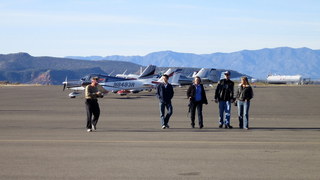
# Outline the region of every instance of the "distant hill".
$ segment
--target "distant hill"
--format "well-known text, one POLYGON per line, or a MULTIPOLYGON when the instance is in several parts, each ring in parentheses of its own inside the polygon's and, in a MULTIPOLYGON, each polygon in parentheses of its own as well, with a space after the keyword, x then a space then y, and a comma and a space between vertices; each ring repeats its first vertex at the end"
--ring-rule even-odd
MULTIPOLYGON (((111 74, 113 75, 125 72, 127 73, 137 73, 142 66, 135 63, 123 61, 113 60, 80 60, 68 58, 42 57, 34 57, 26 53, 16 53, 14 54, 0 55, 0 81, 15 83, 49 84, 60 84, 64 81, 67 76, 69 80, 78 80, 82 77, 88 74, 92 73, 111 74)), ((189 75, 194 71, 198 71, 200 68, 192 68, 184 67, 182 73, 189 75)), ((156 72, 168 70, 168 67, 158 67, 156 72)), ((233 71, 233 75, 237 76, 241 76, 243 74, 233 71)), ((224 69, 219 69, 218 72, 224 71, 224 69)))
POLYGON ((16 54, 0 55, 0 81, 4 81, 24 83, 52 84, 61 84, 67 75, 68 79, 78 79, 89 73, 101 73, 105 74, 113 72, 114 73, 123 73, 126 69, 128 73, 135 73, 140 69, 141 65, 129 62, 113 61, 93 61, 77 60, 65 58, 43 57, 33 57, 26 53, 14 53, 16 54))
POLYGON ((149 64, 154 64, 160 67, 193 67, 200 68, 204 67, 206 68, 231 69, 255 77, 255 78, 266 79, 268 74, 294 75, 299 74, 305 77, 320 78, 320 50, 314 50, 307 48, 300 48, 281 47, 277 48, 256 50, 246 50, 230 53, 195 54, 189 53, 181 53, 170 51, 164 51, 151 53, 145 56, 108 56, 104 57, 96 56, 83 57, 77 56, 68 58, 72 58, 88 60, 116 60, 137 63, 145 66, 149 64))
POLYGON ((61 84, 64 80, 66 76, 70 79, 78 79, 83 76, 90 73, 99 73, 108 74, 112 72, 114 74, 123 73, 126 69, 128 73, 135 73, 139 71, 140 67, 153 64, 163 68, 157 68, 158 72, 167 69, 163 67, 185 67, 182 73, 189 74, 202 67, 209 68, 216 68, 220 72, 226 69, 233 70, 233 74, 237 76, 241 73, 260 79, 266 79, 268 74, 294 75, 299 74, 306 78, 320 78, 320 50, 314 50, 307 48, 298 48, 280 47, 280 48, 253 50, 246 50, 230 53, 222 53, 202 54, 202 55, 187 53, 181 53, 170 51, 155 52, 144 56, 116 56, 98 57, 100 56, 58 58, 52 57, 34 57, 26 53, 20 53, 0 55, 0 81, 7 81, 17 83, 61 84))

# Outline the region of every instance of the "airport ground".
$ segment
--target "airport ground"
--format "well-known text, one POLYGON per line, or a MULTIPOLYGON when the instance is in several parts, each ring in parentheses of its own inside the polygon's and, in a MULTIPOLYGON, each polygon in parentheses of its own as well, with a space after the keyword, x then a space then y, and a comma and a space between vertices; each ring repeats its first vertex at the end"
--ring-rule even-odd
MULTIPOLYGON (((83 97, 72 99, 67 97, 69 92, 63 91, 61 86, 1 86, 0 115, 0 179, 22 179, 26 180, 45 179, 172 179, 295 179, 320 179, 320 86, 259 86, 254 89, 255 96, 252 102, 250 112, 250 130, 237 129, 236 107, 232 109, 232 124, 235 129, 218 129, 218 106, 212 101, 203 109, 204 115, 204 129, 191 129, 189 119, 187 115, 187 100, 185 96, 185 88, 176 88, 173 101, 174 113, 170 121, 171 128, 163 130, 160 127, 158 104, 153 92, 148 92, 121 97, 115 94, 110 94, 100 100, 101 115, 96 132, 87 133, 85 128, 85 110, 83 97)), ((214 88, 207 88, 208 99, 213 99, 214 88)))

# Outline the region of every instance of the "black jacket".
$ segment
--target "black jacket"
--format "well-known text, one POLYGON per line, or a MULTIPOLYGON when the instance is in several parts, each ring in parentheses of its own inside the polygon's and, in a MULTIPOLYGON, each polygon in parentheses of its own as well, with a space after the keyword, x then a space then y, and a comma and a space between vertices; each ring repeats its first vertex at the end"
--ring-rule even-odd
MULTIPOLYGON (((195 85, 190 85, 187 91, 187 97, 189 98, 191 97, 190 101, 193 102, 195 102, 196 89, 195 85)), ((205 104, 209 104, 208 103, 206 96, 205 90, 202 84, 200 84, 202 90, 201 94, 202 100, 201 98, 201 103, 205 104)))
POLYGON ((245 87, 244 88, 241 84, 238 88, 236 96, 237 99, 241 101, 242 101, 246 100, 251 101, 249 100, 253 98, 253 91, 251 86, 245 87))
POLYGON ((157 87, 156 91, 156 95, 162 104, 163 103, 170 104, 171 102, 172 97, 173 99, 174 93, 173 88, 171 84, 168 83, 167 87, 166 88, 164 83, 160 83, 157 87))
POLYGON ((214 99, 217 99, 219 101, 227 101, 234 100, 234 82, 230 80, 225 79, 221 79, 218 84, 215 92, 215 96, 214 99))

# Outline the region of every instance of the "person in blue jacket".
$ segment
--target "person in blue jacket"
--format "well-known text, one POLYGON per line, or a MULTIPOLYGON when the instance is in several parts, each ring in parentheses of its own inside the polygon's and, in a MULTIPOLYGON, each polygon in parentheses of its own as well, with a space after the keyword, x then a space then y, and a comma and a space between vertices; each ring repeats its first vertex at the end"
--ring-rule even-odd
POLYGON ((191 127, 194 128, 195 126, 195 112, 197 108, 198 116, 199 128, 202 129, 203 127, 203 119, 202 110, 203 104, 208 104, 205 91, 203 84, 201 84, 201 78, 197 76, 196 76, 194 80, 194 84, 190 85, 187 91, 187 97, 189 100, 189 106, 191 114, 191 127))
POLYGON ((157 86, 156 91, 156 95, 160 102, 159 101, 160 115, 161 125, 162 129, 170 128, 169 127, 169 120, 173 112, 173 109, 171 101, 174 95, 174 93, 172 85, 168 82, 169 78, 169 76, 165 74, 165 75, 162 76, 163 80, 163 83, 161 83, 157 86), (165 116, 165 109, 167 109, 167 113, 165 116))

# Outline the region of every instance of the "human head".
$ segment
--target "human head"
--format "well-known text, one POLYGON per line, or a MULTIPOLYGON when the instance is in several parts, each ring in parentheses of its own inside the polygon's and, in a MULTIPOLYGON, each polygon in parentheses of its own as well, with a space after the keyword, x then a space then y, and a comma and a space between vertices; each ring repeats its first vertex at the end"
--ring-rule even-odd
POLYGON ((96 77, 93 77, 91 80, 91 84, 94 86, 98 84, 98 79, 100 78, 96 77))
POLYGON ((196 84, 200 84, 201 82, 201 78, 198 76, 197 75, 194 79, 194 83, 196 84))
POLYGON ((230 79, 230 75, 231 75, 230 71, 225 71, 224 74, 226 78, 226 79, 230 79))
POLYGON ((246 76, 242 76, 241 79, 241 84, 245 85, 249 85, 248 78, 246 76))
POLYGON ((168 83, 169 77, 169 76, 165 74, 162 76, 165 83, 168 83))

